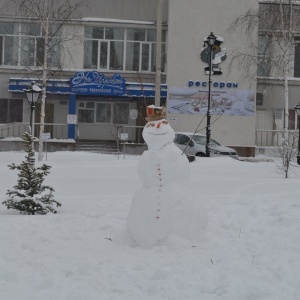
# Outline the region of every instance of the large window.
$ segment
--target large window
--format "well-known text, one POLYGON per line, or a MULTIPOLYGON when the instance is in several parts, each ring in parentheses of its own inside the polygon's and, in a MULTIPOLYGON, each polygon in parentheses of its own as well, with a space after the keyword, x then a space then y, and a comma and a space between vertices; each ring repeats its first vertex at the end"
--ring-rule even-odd
POLYGON ((270 58, 270 37, 266 35, 260 35, 262 36, 258 36, 258 57, 257 72, 257 76, 270 76, 271 65, 270 58))
MULTIPOLYGON (((43 65, 44 63, 45 37, 42 31, 40 24, 36 23, 0 23, 0 65, 26 66, 35 67, 43 65)), ((60 30, 55 26, 50 26, 49 43, 49 49, 47 59, 48 66, 53 67, 58 67, 60 62, 61 49, 60 48, 60 30)))
MULTIPOLYGON (((155 72, 156 33, 154 29, 139 29, 129 28, 125 29, 121 28, 91 27, 85 27, 84 60, 84 68, 91 69, 115 70, 144 72, 155 72)), ((166 61, 165 31, 163 31, 162 38, 162 63, 161 68, 163 73, 166 61)))
POLYGON ((0 123, 4 124, 7 123, 18 122, 22 122, 23 120, 23 100, 21 99, 0 99, 0 123))
POLYGON ((109 102, 80 102, 78 110, 78 122, 85 123, 96 123, 117 124, 129 124, 129 103, 109 102))

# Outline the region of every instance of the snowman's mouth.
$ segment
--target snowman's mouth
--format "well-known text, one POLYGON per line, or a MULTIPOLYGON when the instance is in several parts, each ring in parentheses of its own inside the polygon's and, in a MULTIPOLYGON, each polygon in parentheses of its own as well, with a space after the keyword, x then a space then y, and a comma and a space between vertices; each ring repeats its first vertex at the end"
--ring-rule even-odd
POLYGON ((150 133, 150 132, 147 134, 158 135, 165 135, 167 133, 150 133))

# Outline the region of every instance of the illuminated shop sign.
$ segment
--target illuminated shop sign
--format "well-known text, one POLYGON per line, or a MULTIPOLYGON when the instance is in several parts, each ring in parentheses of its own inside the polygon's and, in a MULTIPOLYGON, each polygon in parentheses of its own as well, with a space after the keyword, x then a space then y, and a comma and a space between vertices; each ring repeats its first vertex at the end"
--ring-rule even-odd
POLYGON ((75 77, 70 79, 70 89, 71 93, 75 93, 81 95, 91 95, 114 96, 124 96, 126 93, 126 86, 125 79, 118 74, 115 74, 111 77, 105 77, 105 75, 96 71, 82 71, 76 73, 75 77))
MULTIPOLYGON (((224 81, 219 82, 215 81, 217 82, 213 82, 212 85, 215 88, 221 88, 219 89, 226 88, 238 88, 238 83, 232 82, 222 82, 224 81)), ((202 81, 204 82, 198 81, 189 80, 188 82, 188 86, 191 87, 208 87, 208 82, 202 81)))

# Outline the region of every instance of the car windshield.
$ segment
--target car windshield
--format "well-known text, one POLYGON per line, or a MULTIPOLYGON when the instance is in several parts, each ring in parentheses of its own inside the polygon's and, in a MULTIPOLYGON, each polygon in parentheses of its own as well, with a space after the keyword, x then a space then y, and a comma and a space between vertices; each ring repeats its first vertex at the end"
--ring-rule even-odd
MULTIPOLYGON (((206 136, 202 136, 197 135, 193 136, 193 140, 198 144, 202 145, 206 145, 206 136)), ((212 139, 210 139, 211 146, 212 145, 219 146, 220 144, 214 140, 212 139)))

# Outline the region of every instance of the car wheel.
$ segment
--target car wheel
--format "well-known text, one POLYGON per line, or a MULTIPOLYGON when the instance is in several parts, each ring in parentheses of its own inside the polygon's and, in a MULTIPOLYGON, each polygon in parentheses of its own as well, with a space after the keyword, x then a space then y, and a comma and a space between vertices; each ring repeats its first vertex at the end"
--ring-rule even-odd
POLYGON ((201 157, 206 157, 206 155, 204 153, 200 152, 196 154, 196 156, 201 157))

